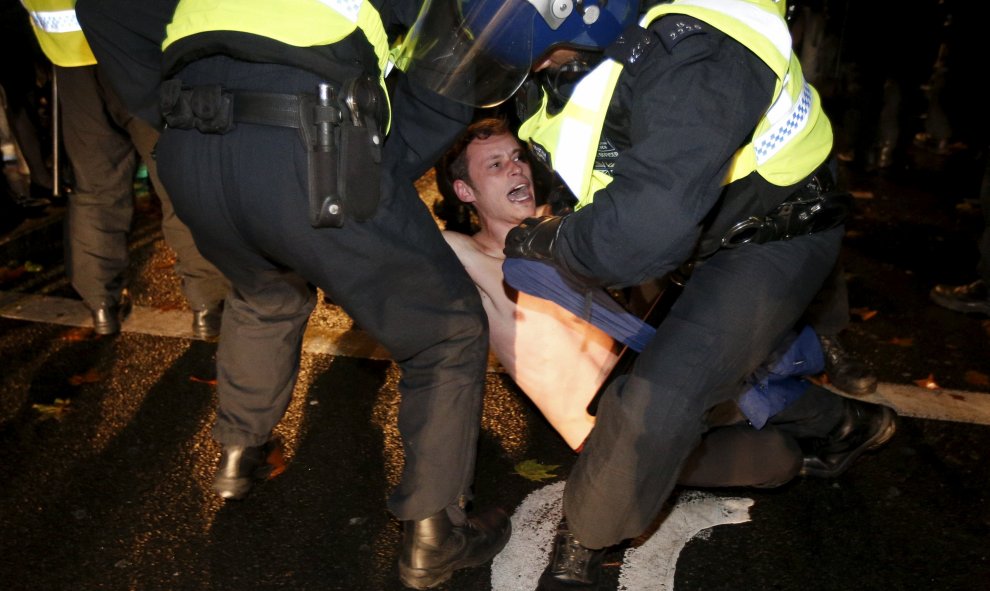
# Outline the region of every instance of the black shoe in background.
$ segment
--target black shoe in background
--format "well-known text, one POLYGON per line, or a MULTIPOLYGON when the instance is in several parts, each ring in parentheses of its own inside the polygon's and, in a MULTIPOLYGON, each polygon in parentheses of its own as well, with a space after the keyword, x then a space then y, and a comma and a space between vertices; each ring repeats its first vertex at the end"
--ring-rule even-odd
POLYGON ((844 399, 845 411, 843 418, 827 438, 801 440, 804 456, 801 475, 825 478, 834 478, 840 476, 864 453, 878 449, 892 438, 896 430, 896 413, 886 406, 870 404, 852 399, 844 399))
POLYGON ((878 379, 865 365, 853 359, 844 348, 836 336, 828 336, 819 334, 818 337, 822 347, 825 359, 825 370, 830 384, 842 391, 852 395, 861 396, 875 392, 877 387, 878 379))
POLYGON ((500 509, 492 509, 465 517, 463 524, 455 525, 445 508, 427 519, 403 522, 403 534, 399 562, 399 578, 405 586, 417 590, 429 589, 448 581, 455 570, 483 565, 499 553, 508 541, 511 534, 511 522, 509 516, 500 509))
POLYGON ((132 310, 132 302, 129 294, 127 290, 123 290, 119 299, 115 302, 105 302, 91 309, 91 313, 93 321, 93 329, 96 334, 103 335, 112 335, 120 332, 122 323, 129 315, 132 310))
POLYGON ((990 287, 981 279, 968 284, 959 286, 937 285, 931 290, 930 297, 934 303, 951 310, 964 313, 975 313, 990 315, 990 287))
POLYGON ((215 339, 219 336, 222 316, 222 302, 205 306, 193 309, 192 328, 193 336, 198 339, 209 340, 215 339))
POLYGON ((560 522, 553 543, 550 561, 539 579, 537 591, 595 591, 599 589, 603 559, 607 550, 606 548, 595 550, 584 547, 570 530, 565 519, 560 522))

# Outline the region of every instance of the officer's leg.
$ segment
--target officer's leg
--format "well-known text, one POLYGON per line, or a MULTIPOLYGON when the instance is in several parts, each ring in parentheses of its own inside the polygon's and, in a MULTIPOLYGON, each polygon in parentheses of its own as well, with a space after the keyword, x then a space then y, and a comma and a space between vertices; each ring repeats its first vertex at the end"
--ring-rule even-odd
POLYGON ((402 520, 415 520, 431 515, 469 492, 473 475, 487 359, 487 327, 477 290, 443 239, 433 219, 410 185, 407 190, 399 187, 385 193, 375 218, 362 224, 348 220, 343 228, 311 230, 283 248, 295 250, 300 273, 327 292, 358 324, 386 348, 401 367, 399 427, 406 449, 403 479, 390 500, 390 509, 402 520))
POLYGON ((270 170, 292 170, 292 162, 280 169, 255 161, 242 169, 219 155, 245 153, 249 159, 265 160, 257 151, 238 147, 265 145, 263 138, 242 130, 224 136, 168 129, 159 142, 158 155, 162 180, 173 196, 175 207, 191 229, 201 250, 230 279, 232 287, 225 310, 217 356, 219 409, 214 435, 223 444, 257 446, 265 442, 285 410, 294 386, 299 363, 302 337, 309 316, 315 305, 315 292, 296 272, 265 257, 262 237, 248 228, 242 207, 245 193, 254 192, 265 207, 248 205, 246 212, 257 226, 290 240, 295 236, 291 228, 280 225, 280 209, 290 207, 288 196, 297 186, 291 175, 270 174, 270 170), (254 175, 245 174, 254 167, 254 175))
POLYGON ((705 413, 711 407, 738 394, 746 376, 759 366, 796 322, 830 270, 838 252, 842 231, 841 227, 830 231, 789 241, 722 251, 698 266, 652 342, 644 349, 627 378, 616 381, 606 392, 599 406, 596 424, 568 481, 564 496, 564 512, 577 537, 587 547, 600 548, 640 534, 660 510, 681 471, 684 460, 700 441, 705 413))
POLYGON ((130 140, 116 128, 107 117, 96 79, 94 66, 68 68, 56 67, 60 88, 63 140, 74 171, 76 186, 69 199, 66 258, 67 273, 74 288, 91 309, 104 305, 117 303, 125 286, 128 261, 127 239, 133 212, 133 177, 136 159, 130 140))
POLYGON ((159 179, 156 160, 152 154, 159 136, 158 132, 143 120, 130 116, 127 122, 127 129, 140 156, 147 166, 151 182, 161 203, 162 213, 162 231, 167 244, 176 254, 175 270, 182 282, 182 289, 190 307, 194 310, 217 308, 226 295, 229 284, 217 268, 202 255, 196 246, 189 228, 177 217, 170 197, 159 179))

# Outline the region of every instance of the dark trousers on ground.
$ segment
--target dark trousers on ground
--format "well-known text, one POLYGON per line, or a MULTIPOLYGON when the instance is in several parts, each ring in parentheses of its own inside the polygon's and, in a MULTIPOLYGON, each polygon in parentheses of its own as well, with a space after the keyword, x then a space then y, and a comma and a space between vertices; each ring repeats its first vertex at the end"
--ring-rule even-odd
MULTIPOLYGON (((704 435, 699 446, 688 457, 677 484, 692 487, 708 488, 723 487, 744 487, 771 488, 783 485, 799 475, 804 456, 800 440, 823 438, 829 435, 844 417, 845 399, 831 391, 809 383, 808 389, 798 400, 772 418, 758 431, 746 420, 732 401, 719 406, 727 410, 728 420, 718 420, 704 435)), ((720 413, 710 413, 710 419, 720 413)))

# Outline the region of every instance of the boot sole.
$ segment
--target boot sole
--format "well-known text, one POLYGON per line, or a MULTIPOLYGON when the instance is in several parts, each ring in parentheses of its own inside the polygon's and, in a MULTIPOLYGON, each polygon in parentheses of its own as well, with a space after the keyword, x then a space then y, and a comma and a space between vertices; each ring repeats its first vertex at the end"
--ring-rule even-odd
POLYGON ((946 297, 939 294, 931 293, 930 297, 933 302, 943 307, 956 312, 971 314, 978 314, 990 316, 990 302, 971 302, 969 303, 953 298, 946 297))
POLYGON ((490 561, 504 548, 511 536, 511 522, 510 527, 506 529, 502 537, 490 553, 486 553, 483 557, 475 557, 454 562, 440 571, 408 567, 399 562, 399 578, 406 587, 421 591, 433 588, 448 581, 456 570, 480 566, 490 561))

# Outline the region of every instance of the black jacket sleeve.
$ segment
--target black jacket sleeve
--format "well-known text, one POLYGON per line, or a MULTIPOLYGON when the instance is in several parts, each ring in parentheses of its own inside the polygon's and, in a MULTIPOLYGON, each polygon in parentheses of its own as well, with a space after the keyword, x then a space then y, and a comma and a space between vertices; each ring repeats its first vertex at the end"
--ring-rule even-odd
POLYGON ((77 0, 76 7, 77 17, 100 67, 109 78, 111 83, 129 111, 161 130, 163 122, 160 115, 158 92, 161 81, 162 43, 165 37, 165 27, 171 20, 178 0, 77 0))
POLYGON ((594 196, 594 202, 571 215, 561 229, 556 252, 558 263, 577 275, 592 277, 609 286, 635 285, 669 273, 691 257, 705 220, 719 204, 725 176, 734 152, 746 143, 771 101, 776 80, 771 70, 754 54, 732 38, 709 26, 704 33, 687 37, 668 50, 664 45, 655 47, 633 73, 623 71, 607 119, 626 122, 624 133, 615 133, 627 145, 620 145, 612 182, 594 196))

